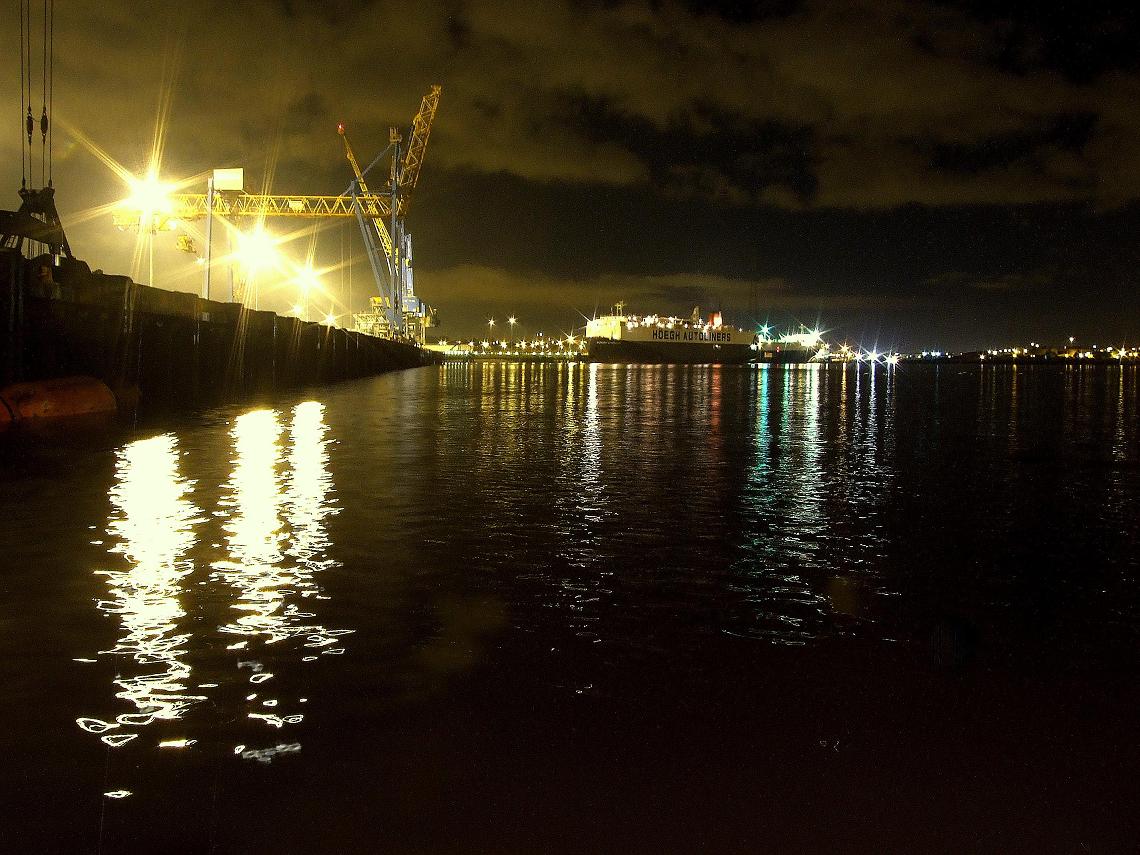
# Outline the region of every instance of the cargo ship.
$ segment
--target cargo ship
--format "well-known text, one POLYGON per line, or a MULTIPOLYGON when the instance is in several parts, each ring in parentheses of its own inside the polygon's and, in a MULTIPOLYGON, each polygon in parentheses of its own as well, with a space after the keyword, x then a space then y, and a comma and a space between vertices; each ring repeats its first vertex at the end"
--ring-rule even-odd
POLYGON ((757 359, 756 333, 724 324, 719 311, 704 318, 696 307, 689 319, 656 315, 639 316, 627 314, 623 303, 618 302, 609 314, 587 321, 584 358, 592 362, 616 362, 708 364, 745 363, 757 359))
POLYGON ((805 363, 815 360, 824 360, 828 357, 829 349, 822 339, 818 331, 801 327, 800 332, 787 334, 773 340, 759 339, 756 345, 755 361, 771 363, 805 363))

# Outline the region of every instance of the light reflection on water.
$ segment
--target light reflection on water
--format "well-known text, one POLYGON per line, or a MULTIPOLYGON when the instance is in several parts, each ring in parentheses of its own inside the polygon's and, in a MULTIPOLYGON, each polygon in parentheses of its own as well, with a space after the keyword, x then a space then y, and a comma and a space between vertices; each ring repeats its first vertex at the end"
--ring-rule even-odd
POLYGON ((466 422, 446 426, 461 448, 482 536, 470 544, 480 575, 502 586, 529 580, 547 588, 514 611, 521 628, 540 619, 535 607, 550 609, 581 639, 628 642, 632 624, 661 612, 657 600, 714 617, 724 632, 784 644, 800 644, 820 635, 851 632, 870 621, 874 597, 891 594, 880 585, 878 566, 884 551, 884 507, 889 503, 894 475, 894 372, 890 369, 831 370, 816 366, 767 367, 586 365, 524 366, 508 365, 445 366, 439 376, 448 391, 469 383, 474 399, 463 397, 466 422))
POLYGON ((565 423, 559 452, 559 481, 570 489, 560 490, 554 505, 558 518, 560 556, 567 568, 556 583, 556 606, 567 614, 567 625, 581 638, 596 639, 601 619, 598 606, 602 599, 612 594, 607 581, 613 571, 600 566, 599 528, 607 514, 605 488, 603 482, 603 447, 598 398, 598 363, 584 365, 573 363, 558 373, 558 392, 565 395, 561 412, 565 423))
POLYGON ((228 547, 228 558, 214 562, 215 578, 232 586, 238 591, 237 601, 230 607, 239 613, 221 628, 221 632, 244 636, 263 636, 267 644, 290 637, 289 622, 285 614, 285 590, 294 581, 289 568, 281 566, 284 558, 280 545, 285 537, 280 514, 284 499, 283 485, 277 469, 281 461, 280 428, 276 411, 262 410, 244 414, 236 420, 231 431, 235 454, 233 472, 219 505, 228 547))
MULTIPOLYGON (((234 468, 219 505, 228 547, 227 558, 214 562, 211 578, 236 590, 236 600, 229 609, 236 614, 218 630, 225 635, 242 637, 226 646, 240 652, 239 669, 249 670, 248 683, 257 689, 246 696, 248 718, 277 729, 303 721, 299 697, 278 698, 267 683, 275 678, 274 665, 262 660, 268 656, 279 662, 284 652, 275 646, 290 639, 303 639, 302 661, 313 661, 318 654, 340 655, 345 649, 335 645, 348 630, 325 629, 305 602, 319 600, 322 592, 313 575, 332 562, 324 553, 328 543, 323 521, 333 511, 325 434, 324 407, 309 401, 293 408, 287 476, 279 471, 284 457, 280 442, 283 430, 276 411, 264 410, 247 413, 236 419, 231 430, 234 452, 234 468)), ((264 754, 249 756, 264 760, 264 754)))
MULTIPOLYGON (((890 501, 894 470, 894 369, 834 369, 817 366, 756 367, 599 365, 523 366, 506 364, 441 368, 444 388, 462 387, 462 377, 475 393, 456 441, 464 444, 484 536, 472 548, 493 563, 479 569, 504 584, 503 568, 513 568, 514 578, 549 586, 538 602, 557 613, 578 637, 611 641, 627 634, 637 616, 658 612, 655 599, 719 617, 722 631, 781 644, 801 644, 821 635, 852 632, 871 620, 873 598, 891 594, 878 583, 885 538, 882 510, 890 501), (542 506, 550 513, 553 529, 526 531, 543 515, 542 506), (534 544, 549 542, 554 560, 538 562, 534 544)), ((536 616, 526 604, 516 612, 521 625, 529 626, 536 616)))
POLYGON ((324 406, 316 402, 305 402, 294 408, 290 426, 291 444, 288 460, 287 515, 292 534, 285 552, 311 571, 318 571, 333 564, 325 552, 330 545, 324 520, 338 511, 331 500, 333 485, 328 459, 327 440, 328 427, 324 420, 324 406))
POLYGON ((117 661, 116 697, 128 701, 134 711, 117 714, 112 722, 86 716, 77 720, 83 729, 100 734, 103 742, 115 748, 136 738, 139 729, 157 720, 170 721, 181 718, 188 708, 205 697, 190 688, 191 666, 185 661, 190 635, 185 625, 184 581, 195 569, 187 555, 195 540, 194 528, 204 521, 199 510, 187 497, 194 484, 180 476, 177 439, 168 434, 129 444, 116 453, 116 482, 110 492, 112 510, 107 533, 112 542, 109 552, 123 556, 130 566, 123 570, 100 569, 95 572, 106 577, 110 598, 98 601, 97 609, 118 617, 123 635, 112 648, 99 653, 117 661))
MULTIPOLYGON (((195 492, 204 503, 212 490, 180 476, 178 442, 171 434, 131 443, 117 453, 116 481, 110 491, 112 510, 107 527, 111 553, 122 555, 130 566, 122 570, 95 570, 106 577, 112 597, 98 602, 100 611, 119 616, 123 634, 114 647, 99 654, 119 660, 116 697, 132 702, 134 709, 109 721, 89 716, 76 719, 81 728, 98 734, 111 748, 126 745, 148 724, 185 718, 192 707, 206 700, 222 716, 230 703, 243 703, 247 718, 277 730, 304 721, 299 705, 309 700, 296 695, 278 698, 267 686, 293 649, 287 642, 299 639, 301 661, 345 653, 341 638, 352 630, 324 628, 313 606, 325 596, 315 577, 336 562, 328 555, 327 517, 337 512, 328 457, 328 428, 321 403, 307 401, 292 408, 287 449, 282 448, 283 428, 278 412, 260 409, 235 418, 229 434, 233 452, 230 476, 220 487, 212 517, 224 532, 224 544, 212 544, 204 531, 210 520, 188 497, 195 492), (221 625, 190 630, 189 610, 200 614, 218 599, 225 603, 221 625), (236 665, 239 683, 246 686, 240 702, 227 697, 225 673, 236 665), (195 582, 195 570, 207 563, 202 557, 223 548, 225 556, 208 563, 212 572, 195 582), (192 683, 193 662, 211 681, 192 683)), ((297 742, 255 747, 240 743, 233 752, 260 761, 301 749, 297 742)), ((188 748, 198 740, 181 736, 157 742, 160 748, 188 748)))
MULTIPOLYGON (((453 365, 403 381, 395 412, 401 423, 423 422, 385 446, 394 423, 377 418, 338 458, 344 478, 377 480, 351 509, 336 506, 328 415, 344 418, 357 404, 352 397, 242 414, 210 439, 215 465, 224 439, 228 467, 220 477, 169 434, 125 446, 119 453, 107 536, 129 567, 102 571, 111 594, 98 607, 120 619, 121 639, 100 657, 123 662, 115 693, 132 708, 80 722, 113 744, 155 721, 183 720, 194 705, 241 716, 251 728, 232 739, 243 756, 259 759, 300 749, 297 739, 267 742, 263 735, 303 722, 311 710, 287 682, 321 656, 342 654, 345 630, 324 627, 320 573, 335 564, 327 526, 330 514, 347 512, 357 537, 379 528, 383 544, 399 544, 402 536, 371 502, 378 495, 399 503, 397 522, 426 537, 436 614, 450 628, 431 643, 467 669, 484 653, 483 637, 504 625, 538 636, 555 624, 583 644, 651 651, 660 626, 727 634, 785 646, 834 635, 894 635, 881 619, 885 600, 903 595, 909 585, 980 585, 951 575, 1011 559, 983 546, 1016 543, 1035 470, 1016 464, 1022 454, 1039 454, 1051 425, 1060 449, 1080 448, 1081 437, 1101 436, 1110 468, 1078 471, 1059 486, 1065 496, 1087 495, 1096 472, 1122 517, 1128 513, 1137 432, 1134 371, 1093 380, 1081 373, 930 372, 922 377, 887 368, 537 365, 453 365), (907 543, 915 558, 891 549, 909 535, 890 516, 901 503, 912 508, 927 535, 907 543), (977 512, 940 518, 933 482, 977 512), (490 616, 476 632, 457 618, 478 605, 490 616), (1054 408, 1041 408, 1042 383, 1055 385, 1054 408), (425 462, 408 481, 394 474, 412 460, 425 462), (195 459, 194 481, 181 473, 195 459), (927 475, 908 479, 907 467, 927 475)), ((577 654, 578 686, 593 684, 598 660, 577 654)), ((161 733, 167 745, 201 736, 190 730, 161 733)))
POLYGON ((845 632, 865 618, 865 597, 876 592, 874 567, 885 535, 879 513, 891 496, 894 370, 846 368, 836 371, 813 365, 794 368, 764 368, 755 373, 752 457, 742 495, 742 553, 728 587, 743 597, 726 632, 780 644, 802 644, 822 634, 845 632), (825 437, 822 425, 825 417, 830 431, 825 437))
MULTIPOLYGON (((1042 669, 1125 662, 1137 639, 1140 439, 1136 369, 1018 371, 970 367, 747 367, 505 364, 449 366, 321 389, 322 402, 224 417, 124 446, 83 471, 83 524, 100 519, 106 545, 50 552, 12 536, 10 583, 36 616, 58 605, 61 592, 88 624, 47 630, 68 643, 67 659, 12 641, 4 654, 41 681, 81 687, 84 693, 42 693, 45 719, 66 722, 82 771, 59 771, 56 788, 94 792, 127 841, 163 834, 153 817, 181 811, 189 828, 200 825, 199 796, 221 786, 223 851, 290 849, 298 782, 321 781, 303 796, 334 807, 369 791, 393 809, 387 820, 429 816, 453 796, 464 827, 500 828, 489 805, 518 804, 552 768, 582 769, 577 733, 595 741, 618 722, 601 771, 627 782, 622 752, 663 721, 679 739, 645 749, 654 762, 691 741, 695 763, 679 771, 678 795, 698 766, 718 781, 756 762, 739 804, 751 804, 758 783, 800 765, 809 770, 793 794, 815 783, 817 741, 843 731, 842 720, 891 703, 890 691, 860 701, 863 686, 915 680, 886 661, 928 662, 931 669, 968 668, 970 654, 992 674, 1006 655, 1042 669), (754 736, 771 732, 773 742, 809 750, 762 757, 754 736), (815 733, 816 698, 838 709, 827 732, 815 733), (486 799, 481 786, 492 777, 509 783, 486 799), (842 670, 860 692, 830 685, 842 670), (551 734, 567 735, 561 751, 551 754, 551 734), (740 728, 716 729, 739 710, 740 728)), ((58 485, 35 501, 34 483, 4 506, 30 532, 41 518, 89 536, 58 508, 58 485)), ((578 789, 551 778, 550 802, 584 803, 598 792, 593 775, 578 789)), ((866 733, 866 758, 902 752, 886 730, 866 733)), ((947 766, 959 758, 958 722, 945 718, 947 766)), ((906 754, 925 751, 926 719, 920 716, 906 754)), ((17 722, 14 729, 32 747, 43 726, 17 722)), ((458 820, 422 850, 447 849, 458 820)))

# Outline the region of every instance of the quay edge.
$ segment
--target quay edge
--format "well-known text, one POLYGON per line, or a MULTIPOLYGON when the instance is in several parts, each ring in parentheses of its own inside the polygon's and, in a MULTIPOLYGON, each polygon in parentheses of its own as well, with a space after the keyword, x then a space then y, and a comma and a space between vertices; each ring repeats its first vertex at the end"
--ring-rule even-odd
POLYGON ((77 375, 96 377, 117 393, 121 407, 137 398, 145 405, 196 407, 249 400, 281 390, 438 363, 440 357, 415 345, 246 308, 240 304, 209 301, 190 293, 172 292, 136 283, 126 276, 92 272, 86 263, 67 257, 41 256, 27 260, 15 249, 0 249, 0 386, 77 375))

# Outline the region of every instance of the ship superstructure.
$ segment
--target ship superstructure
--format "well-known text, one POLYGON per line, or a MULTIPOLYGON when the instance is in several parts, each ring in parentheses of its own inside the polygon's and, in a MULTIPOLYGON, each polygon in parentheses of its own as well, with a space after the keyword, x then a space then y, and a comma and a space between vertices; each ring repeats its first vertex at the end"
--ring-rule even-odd
POLYGON ((757 342, 756 348, 757 352, 756 361, 761 362, 790 363, 802 363, 826 359, 829 352, 828 346, 823 340, 818 330, 809 330, 802 325, 798 333, 790 333, 771 339, 762 336, 757 342))

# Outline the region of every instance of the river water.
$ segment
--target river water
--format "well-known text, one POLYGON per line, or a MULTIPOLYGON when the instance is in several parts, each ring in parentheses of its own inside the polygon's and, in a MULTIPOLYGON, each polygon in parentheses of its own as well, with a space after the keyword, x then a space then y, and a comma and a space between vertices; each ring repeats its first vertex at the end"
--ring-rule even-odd
POLYGON ((445 365, 308 390, 268 402, 180 418, 0 434, 0 726, 4 765, 0 849, 31 852, 1013 852, 1135 851, 1138 842, 1137 651, 1140 638, 1140 424, 1136 368, 606 366, 502 363, 445 365))

